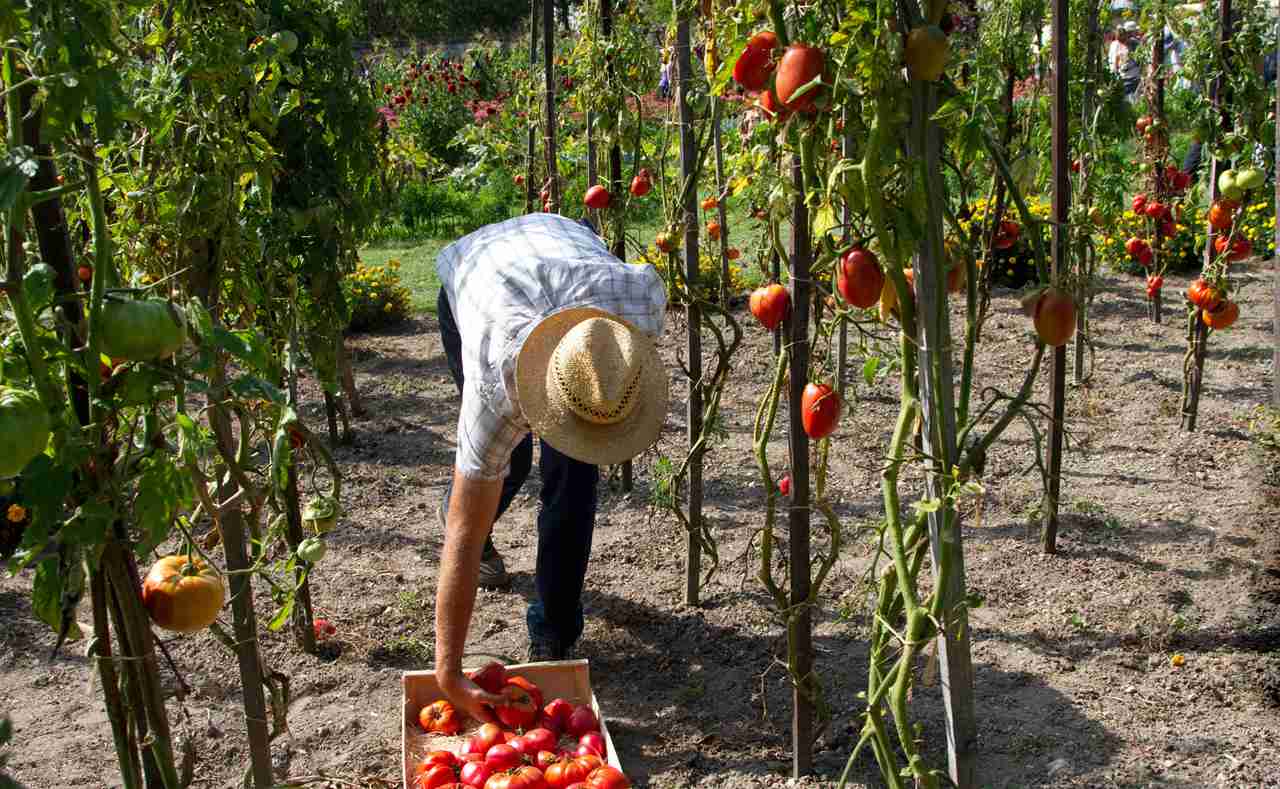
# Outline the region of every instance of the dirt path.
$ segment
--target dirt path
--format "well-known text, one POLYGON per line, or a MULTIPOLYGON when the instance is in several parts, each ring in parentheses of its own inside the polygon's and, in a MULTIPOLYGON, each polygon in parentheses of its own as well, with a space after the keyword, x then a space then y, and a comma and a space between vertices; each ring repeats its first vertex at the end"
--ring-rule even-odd
MULTIPOLYGON (((1091 385, 1068 393, 1073 452, 1066 460, 1059 556, 1041 557, 1033 519, 1040 500, 1038 476, 1026 474, 1033 444, 1026 428, 1015 428, 989 455, 981 505, 966 514, 969 585, 986 600, 972 617, 984 786, 1280 786, 1280 540, 1275 467, 1248 439, 1253 406, 1267 399, 1270 374, 1268 289, 1256 284, 1246 291, 1240 328, 1212 338, 1198 433, 1183 434, 1177 424, 1183 343, 1182 307, 1171 326, 1147 323, 1137 279, 1108 280, 1095 308, 1096 370, 1091 385), (1186 656, 1183 668, 1169 665, 1175 651, 1186 656)), ((752 326, 726 404, 727 437, 709 458, 707 500, 723 559, 699 609, 683 607, 683 534, 649 506, 653 456, 641 460, 634 494, 604 491, 588 582, 588 628, 581 643, 625 765, 642 786, 777 786, 787 767, 788 688, 772 657, 781 650, 781 629, 743 556, 763 501, 750 451, 750 420, 769 373, 769 340, 752 326)), ((456 402, 432 320, 420 319, 391 334, 354 338, 358 380, 372 415, 358 423, 355 445, 341 450, 348 512, 317 575, 319 609, 340 628, 337 645, 325 660, 299 655, 281 635, 264 638, 267 662, 293 677, 292 732, 275 747, 280 769, 294 776, 334 775, 360 786, 395 786, 399 755, 399 672, 431 666, 435 568, 441 541, 434 510, 451 465, 456 402)), ((29 788, 118 786, 106 720, 81 644, 48 661, 53 636, 32 617, 27 599, 30 577, 0 580, 0 705, 17 724, 11 766, 29 788)), ((819 774, 837 776, 856 736, 864 675, 867 538, 862 537, 844 555, 828 585, 817 629, 818 661, 833 717, 819 744, 819 774)), ((206 634, 171 643, 177 665, 194 690, 172 714, 198 738, 198 786, 232 786, 246 758, 235 661, 206 634)), ((831 494, 847 527, 868 526, 879 517, 878 465, 897 407, 892 376, 857 388, 858 401, 843 423, 832 451, 831 494)), ((519 658, 524 648, 524 605, 532 590, 536 481, 531 481, 495 534, 517 581, 509 593, 480 592, 469 649, 519 658)), ((980 354, 980 385, 1012 391, 1026 368, 1029 326, 1012 293, 998 296, 980 354)), ((930 743, 942 743, 937 688, 921 684, 913 701, 930 743)), ((663 452, 679 452, 683 407, 679 385, 663 452)), ((880 785, 871 761, 853 770, 858 780, 880 785)), ((1186 281, 1170 278, 1168 294, 1176 299, 1186 281)), ((783 468, 782 435, 771 456, 783 468)))

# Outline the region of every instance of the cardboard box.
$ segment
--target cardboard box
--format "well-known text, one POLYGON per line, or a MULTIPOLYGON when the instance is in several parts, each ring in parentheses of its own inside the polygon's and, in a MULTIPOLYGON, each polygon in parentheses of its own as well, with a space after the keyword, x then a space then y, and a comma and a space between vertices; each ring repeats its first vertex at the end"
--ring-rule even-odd
MULTIPOLYGON (((431 750, 448 750, 459 753, 476 725, 474 721, 469 722, 469 730, 460 736, 446 736, 424 732, 417 721, 421 708, 443 697, 436 682, 434 671, 415 671, 402 674, 403 696, 402 748, 404 789, 414 789, 412 781, 417 763, 431 750)), ((607 763, 622 770, 605 718, 591 687, 588 660, 576 660, 506 665, 509 674, 524 676, 543 691, 544 703, 556 698, 564 698, 576 706, 589 703, 598 718, 607 750, 607 763)), ((477 665, 465 669, 469 671, 481 667, 477 665)))

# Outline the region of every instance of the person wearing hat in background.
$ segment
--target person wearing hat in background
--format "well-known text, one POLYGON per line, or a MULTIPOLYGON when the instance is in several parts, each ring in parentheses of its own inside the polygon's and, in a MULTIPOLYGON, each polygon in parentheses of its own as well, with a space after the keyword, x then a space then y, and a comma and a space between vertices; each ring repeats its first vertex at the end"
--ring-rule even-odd
POLYGON ((1112 41, 1108 54, 1108 63, 1111 70, 1120 76, 1127 100, 1132 104, 1137 100, 1138 90, 1141 80, 1141 68, 1134 54, 1139 44, 1140 35, 1136 21, 1124 21, 1118 26, 1116 38, 1112 41))
POLYGON ((436 672, 442 691, 459 707, 480 720, 490 719, 483 706, 499 701, 462 675, 461 660, 478 586, 503 586, 510 582, 490 532, 529 475, 534 431, 540 439, 541 486, 534 601, 528 606, 529 661, 568 658, 584 627, 581 597, 595 522, 598 466, 620 463, 642 452, 655 441, 667 416, 669 379, 654 342, 662 330, 666 306, 665 286, 654 267, 629 265, 614 257, 589 226, 556 214, 534 213, 485 227, 447 246, 436 259, 441 286, 437 309, 444 351, 461 396, 454 475, 439 509, 445 532, 436 599, 436 672))

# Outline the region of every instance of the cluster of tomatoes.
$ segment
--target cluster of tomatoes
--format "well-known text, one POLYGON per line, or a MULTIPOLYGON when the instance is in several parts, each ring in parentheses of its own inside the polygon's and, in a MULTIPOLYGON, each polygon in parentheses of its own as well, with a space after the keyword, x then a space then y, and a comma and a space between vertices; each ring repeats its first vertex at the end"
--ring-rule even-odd
MULTIPOLYGON (((630 781, 620 770, 606 763, 606 746, 596 714, 589 705, 575 705, 560 697, 545 704, 539 687, 523 677, 509 675, 500 663, 491 663, 471 674, 471 679, 487 691, 503 696, 505 701, 493 710, 501 725, 485 722, 467 739, 459 754, 444 750, 431 751, 417 766, 414 789, 630 789, 630 781)), ((463 719, 448 700, 438 700, 421 709, 418 721, 427 732, 453 736, 460 733, 463 719)))
MULTIPOLYGON (((597 184, 589 187, 584 195, 584 205, 588 208, 598 210, 606 209, 611 205, 612 196, 607 187, 597 184)), ((642 197, 648 194, 652 188, 652 176, 649 168, 641 168, 631 181, 630 192, 634 197, 642 197)), ((551 211, 549 187, 544 189, 541 195, 545 211, 551 211)), ((517 185, 523 185, 523 176, 517 176, 517 185)))
POLYGON ((1219 330, 1228 328, 1235 323, 1239 316, 1239 305, 1232 301, 1220 290, 1203 278, 1196 278, 1188 288, 1187 297, 1191 304, 1200 309, 1203 322, 1210 328, 1219 330))

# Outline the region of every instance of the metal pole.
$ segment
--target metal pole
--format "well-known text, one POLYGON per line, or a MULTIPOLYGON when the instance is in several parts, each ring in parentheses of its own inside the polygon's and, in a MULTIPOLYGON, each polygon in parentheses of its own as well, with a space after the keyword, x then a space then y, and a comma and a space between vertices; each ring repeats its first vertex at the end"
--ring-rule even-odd
MULTIPOLYGON (((680 118, 681 189, 684 196, 683 219, 685 228, 684 261, 690 295, 686 310, 688 329, 687 360, 689 376, 689 391, 687 405, 687 434, 691 449, 702 433, 702 390, 701 311, 693 295, 698 281, 699 267, 699 232, 697 190, 684 187, 696 173, 698 153, 693 130, 693 114, 687 100, 692 79, 691 68, 689 21, 686 17, 678 22, 675 55, 678 75, 677 96, 680 118)), ((697 606, 700 596, 701 544, 697 537, 702 528, 702 510, 703 488, 701 451, 698 451, 689 464, 688 523, 685 603, 697 606)))
MULTIPOLYGON (((1052 58, 1053 62, 1052 149, 1053 178, 1052 209, 1053 216, 1051 282, 1055 287, 1070 270, 1068 222, 1070 195, 1069 173, 1070 169, 1069 143, 1068 84, 1069 17, 1068 0, 1052 0, 1052 58)), ((1066 346, 1054 347, 1051 359, 1050 395, 1052 419, 1048 452, 1048 488, 1043 509, 1042 551, 1047 554, 1055 554, 1061 481, 1065 403, 1066 346)))

